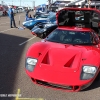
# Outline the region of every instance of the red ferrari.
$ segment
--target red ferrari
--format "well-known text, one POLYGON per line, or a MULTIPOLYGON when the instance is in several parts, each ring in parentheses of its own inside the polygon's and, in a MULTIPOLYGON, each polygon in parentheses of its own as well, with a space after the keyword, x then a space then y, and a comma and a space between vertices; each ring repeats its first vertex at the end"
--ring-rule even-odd
POLYGON ((26 64, 25 68, 26 72, 31 79, 34 83, 48 87, 65 90, 70 91, 79 91, 84 89, 90 86, 93 82, 97 76, 100 72, 100 40, 98 36, 94 30, 90 27, 90 23, 87 21, 85 20, 87 19, 85 13, 89 16, 89 12, 90 13, 95 10, 88 9, 88 10, 82 8, 78 8, 76 11, 76 8, 65 8, 67 9, 63 9, 57 13, 58 27, 57 29, 56 29, 52 32, 43 40, 32 45, 28 50, 26 56, 26 64), (81 20, 77 18, 76 18, 75 14, 77 10, 83 17, 81 20), (74 19, 73 17, 74 14, 74 19))

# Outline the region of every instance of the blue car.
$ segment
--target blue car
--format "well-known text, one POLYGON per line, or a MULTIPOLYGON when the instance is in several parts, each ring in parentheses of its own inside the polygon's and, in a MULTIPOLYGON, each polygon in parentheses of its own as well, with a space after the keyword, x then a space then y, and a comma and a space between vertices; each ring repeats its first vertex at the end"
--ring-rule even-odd
POLYGON ((34 26, 40 23, 55 23, 56 19, 56 13, 54 13, 50 14, 47 18, 40 18, 36 19, 23 22, 23 26, 31 30, 34 26))

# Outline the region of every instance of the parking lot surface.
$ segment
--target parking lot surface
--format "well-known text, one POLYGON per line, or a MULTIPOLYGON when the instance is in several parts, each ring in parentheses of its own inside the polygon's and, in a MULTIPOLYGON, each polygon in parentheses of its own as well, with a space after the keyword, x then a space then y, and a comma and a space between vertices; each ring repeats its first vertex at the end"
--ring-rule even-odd
MULTIPOLYGON (((30 30, 27 29, 21 30, 17 28, 10 28, 9 21, 10 23, 8 16, 4 17, 0 17, 0 100, 20 100, 15 98, 18 93, 18 89, 19 91, 20 89, 19 98, 23 98, 23 100, 25 100, 28 98, 37 98, 36 100, 75 100, 100 100, 100 79, 99 81, 95 81, 89 88, 83 91, 79 92, 70 92, 59 90, 48 88, 47 88, 34 84, 25 72, 25 56, 28 49, 32 44, 38 41, 41 41, 41 39, 32 35, 30 31, 30 30)), ((22 13, 15 15, 15 19, 17 26, 23 26, 21 25, 25 18, 25 13, 22 13), (19 25, 19 15, 21 24, 19 25)), ((33 14, 33 12, 30 13, 33 14)), ((66 80, 66 75, 65 78, 66 80)), ((27 99, 30 100, 32 99, 27 99)), ((58 76, 57 78, 59 78, 58 76)))

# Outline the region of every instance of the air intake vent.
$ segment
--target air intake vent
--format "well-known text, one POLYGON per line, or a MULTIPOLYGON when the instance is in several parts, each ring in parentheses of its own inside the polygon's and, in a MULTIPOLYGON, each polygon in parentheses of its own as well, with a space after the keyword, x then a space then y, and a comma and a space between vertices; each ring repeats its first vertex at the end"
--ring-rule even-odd
POLYGON ((64 66, 65 67, 71 67, 75 57, 74 55, 64 66))
POLYGON ((44 58, 43 57, 42 63, 46 64, 50 64, 49 54, 47 53, 44 58))

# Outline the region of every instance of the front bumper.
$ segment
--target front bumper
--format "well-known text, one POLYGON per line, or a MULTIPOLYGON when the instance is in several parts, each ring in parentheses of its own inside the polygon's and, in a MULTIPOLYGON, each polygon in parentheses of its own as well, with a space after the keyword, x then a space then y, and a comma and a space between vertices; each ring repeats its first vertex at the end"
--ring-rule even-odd
MULTIPOLYGON (((71 78, 68 74, 69 78, 67 80, 66 77, 62 78, 62 79, 59 77, 57 73, 56 74, 55 76, 57 77, 48 76, 50 75, 45 73, 44 74, 42 73, 43 74, 37 73, 40 75, 36 75, 31 73, 26 70, 26 72, 34 83, 40 85, 47 87, 54 88, 55 89, 59 89, 67 91, 75 92, 80 91, 90 86, 93 82, 95 78, 90 80, 81 80, 77 78, 76 78, 75 74, 73 78, 71 75, 71 78), (45 77, 46 76, 48 77, 45 77)), ((61 75, 61 74, 62 73, 58 74, 61 75)), ((61 76, 63 77, 63 75, 61 76)))
POLYGON ((91 85, 92 83, 93 82, 86 83, 88 84, 80 85, 63 85, 59 84, 51 83, 44 81, 32 78, 30 79, 36 84, 41 85, 47 87, 54 88, 55 89, 59 89, 72 92, 77 92, 81 90, 85 89, 91 85))

